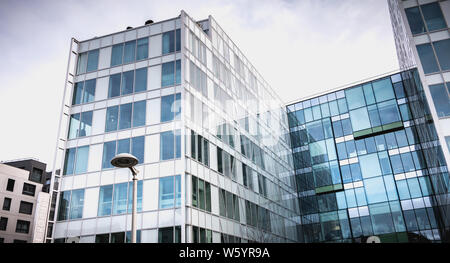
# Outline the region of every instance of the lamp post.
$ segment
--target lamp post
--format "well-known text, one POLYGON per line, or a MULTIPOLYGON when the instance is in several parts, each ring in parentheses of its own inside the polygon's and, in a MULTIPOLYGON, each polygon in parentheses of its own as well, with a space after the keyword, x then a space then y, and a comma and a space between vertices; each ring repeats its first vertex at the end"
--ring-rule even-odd
POLYGON ((133 195, 132 212, 132 224, 131 239, 131 243, 136 243, 136 225, 137 203, 137 177, 136 177, 138 172, 134 166, 138 163, 138 159, 134 156, 130 154, 126 153, 122 153, 117 155, 111 160, 111 164, 116 167, 121 168, 129 168, 131 171, 133 175, 133 190, 132 197, 133 195))

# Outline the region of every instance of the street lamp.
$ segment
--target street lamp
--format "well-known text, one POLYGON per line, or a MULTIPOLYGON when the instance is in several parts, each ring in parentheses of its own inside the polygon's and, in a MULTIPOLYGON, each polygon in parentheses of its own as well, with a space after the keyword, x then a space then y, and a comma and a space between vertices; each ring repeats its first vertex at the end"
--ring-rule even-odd
POLYGON ((130 154, 126 153, 122 153, 117 155, 111 160, 111 164, 116 167, 121 168, 129 168, 131 171, 133 175, 133 189, 132 218, 132 224, 131 243, 136 243, 136 225, 137 203, 137 178, 136 176, 138 172, 134 166, 138 163, 138 159, 134 156, 130 154))

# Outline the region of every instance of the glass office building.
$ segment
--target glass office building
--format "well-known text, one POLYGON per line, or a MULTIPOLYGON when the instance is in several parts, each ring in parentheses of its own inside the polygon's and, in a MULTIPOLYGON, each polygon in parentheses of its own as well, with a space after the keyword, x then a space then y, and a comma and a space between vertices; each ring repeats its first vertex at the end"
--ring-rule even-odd
POLYGON ((435 0, 388 0, 389 7, 400 68, 405 69, 412 67, 417 67, 425 91, 425 95, 429 103, 431 115, 435 123, 441 145, 447 145, 444 150, 444 154, 448 166, 450 162, 450 113, 450 35, 449 31, 450 19, 450 0, 439 1, 435 0))
POLYGON ((307 99, 287 106, 296 180, 298 188, 301 222, 298 226, 299 242, 370 242, 378 239, 382 242, 448 242, 450 233, 449 210, 449 181, 448 170, 443 153, 448 147, 441 147, 417 70, 412 69, 307 99))
POLYGON ((210 15, 207 20, 195 21, 182 11, 179 17, 155 23, 150 22, 143 26, 84 41, 72 40, 71 44, 52 180, 52 207, 49 213, 48 242, 120 243, 129 241, 131 226, 131 175, 128 169, 113 168, 109 161, 118 153, 131 153, 138 158, 138 199, 137 242, 299 242, 296 230, 300 220, 286 108, 274 92, 210 15))

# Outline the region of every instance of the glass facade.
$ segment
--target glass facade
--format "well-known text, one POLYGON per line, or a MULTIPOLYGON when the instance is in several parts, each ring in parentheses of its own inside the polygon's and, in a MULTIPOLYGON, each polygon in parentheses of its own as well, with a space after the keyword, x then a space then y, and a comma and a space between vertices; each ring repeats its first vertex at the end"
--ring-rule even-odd
POLYGON ((366 242, 367 238, 374 235, 379 237, 382 242, 439 242, 448 240, 449 230, 448 205, 445 199, 449 192, 449 180, 448 171, 434 126, 431 118, 417 70, 410 70, 324 95, 287 106, 299 198, 300 210, 302 221, 298 228, 302 242, 366 242), (341 109, 338 105, 348 105, 341 109))

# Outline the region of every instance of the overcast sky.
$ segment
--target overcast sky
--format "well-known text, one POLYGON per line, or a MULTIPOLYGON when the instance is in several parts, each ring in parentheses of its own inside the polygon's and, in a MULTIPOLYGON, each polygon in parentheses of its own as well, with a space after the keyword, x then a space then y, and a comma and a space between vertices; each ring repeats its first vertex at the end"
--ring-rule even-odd
POLYGON ((284 102, 288 102, 397 69, 398 65, 388 8, 386 0, 259 0, 249 1, 189 0, 152 1, 84 0, 69 1, 57 0, 0 0, 0 161, 22 158, 33 157, 48 164, 47 171, 52 169, 70 41, 71 37, 83 40, 123 30, 128 26, 142 26, 147 19, 158 21, 178 16, 183 9, 194 19, 201 20, 212 15, 224 30, 281 98, 284 102))

